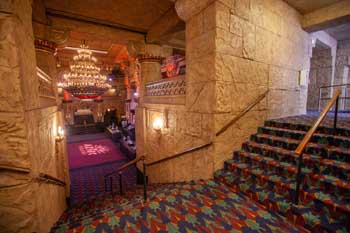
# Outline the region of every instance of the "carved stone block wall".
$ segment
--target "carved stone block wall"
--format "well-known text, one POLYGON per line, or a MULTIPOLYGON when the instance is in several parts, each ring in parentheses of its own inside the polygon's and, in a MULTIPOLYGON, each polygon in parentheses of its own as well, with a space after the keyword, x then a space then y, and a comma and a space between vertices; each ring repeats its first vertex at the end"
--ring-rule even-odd
POLYGON ((51 185, 37 182, 36 178, 41 171, 64 180, 69 184, 65 163, 66 155, 64 145, 56 154, 55 141, 55 132, 57 125, 62 123, 57 112, 57 106, 50 108, 41 108, 39 96, 39 85, 36 73, 36 61, 31 20, 32 10, 30 0, 17 0, 11 1, 6 0, 0 2, 0 113, 0 174, 0 226, 1 232, 48 232, 49 229, 66 207, 65 201, 66 191, 64 187, 51 185), (9 171, 6 167, 15 168, 23 168, 27 173, 9 171))

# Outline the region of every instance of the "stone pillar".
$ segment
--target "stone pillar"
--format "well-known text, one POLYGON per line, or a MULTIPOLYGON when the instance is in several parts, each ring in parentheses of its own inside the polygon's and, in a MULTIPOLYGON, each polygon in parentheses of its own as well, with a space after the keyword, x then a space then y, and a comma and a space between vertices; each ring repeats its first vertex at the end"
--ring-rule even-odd
POLYGON ((270 111, 274 117, 300 114, 305 111, 305 100, 298 81, 300 71, 306 68, 308 53, 308 34, 302 30, 298 17, 300 13, 281 0, 277 0, 272 3, 268 1, 238 0, 177 0, 175 6, 177 13, 186 23, 186 127, 187 133, 194 137, 201 138, 204 142, 213 141, 214 145, 206 162, 197 161, 193 159, 193 166, 198 166, 194 163, 202 163, 202 170, 211 173, 223 167, 223 161, 232 157, 232 151, 241 148, 241 143, 249 139, 250 134, 256 133, 258 126, 262 125, 270 111), (232 119, 267 90, 270 90, 269 96, 220 136, 215 134, 232 119))

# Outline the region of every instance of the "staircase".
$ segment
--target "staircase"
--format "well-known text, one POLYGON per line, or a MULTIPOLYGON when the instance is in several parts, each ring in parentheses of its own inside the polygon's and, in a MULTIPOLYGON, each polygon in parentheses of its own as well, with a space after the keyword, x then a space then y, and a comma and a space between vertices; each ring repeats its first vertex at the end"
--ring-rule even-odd
POLYGON ((335 130, 326 126, 320 127, 307 146, 303 158, 302 181, 299 196, 299 205, 294 205, 296 179, 298 156, 293 153, 310 127, 303 118, 282 120, 268 120, 264 126, 258 129, 258 133, 251 136, 250 140, 242 145, 242 149, 233 153, 233 158, 225 162, 224 169, 216 171, 214 175, 216 181, 224 183, 275 212, 287 217, 291 222, 305 227, 315 232, 350 232, 350 128, 335 130))

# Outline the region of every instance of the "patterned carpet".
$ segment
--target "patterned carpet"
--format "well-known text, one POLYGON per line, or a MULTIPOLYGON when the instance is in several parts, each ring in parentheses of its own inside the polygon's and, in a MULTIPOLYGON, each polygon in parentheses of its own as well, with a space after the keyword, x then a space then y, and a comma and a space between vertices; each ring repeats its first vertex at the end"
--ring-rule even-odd
MULTIPOLYGON (((104 134, 89 134, 87 135, 81 135, 81 140, 76 135, 74 139, 69 140, 73 143, 68 144, 68 153, 70 169, 71 191, 71 205, 76 205, 94 198, 99 195, 105 195, 105 184, 104 175, 114 171, 127 162, 128 162, 126 158, 120 151, 118 147, 104 134), (82 145, 91 145, 93 151, 85 150, 86 148, 82 151, 81 150, 82 145), (108 147, 108 151, 102 150, 99 146, 104 146, 108 147), (91 154, 83 154, 86 152, 91 154)), ((131 188, 136 185, 136 167, 130 167, 123 172, 123 184, 124 188, 131 188)), ((112 184, 114 191, 119 191, 119 176, 116 174, 111 176, 112 178, 112 184)), ((110 180, 108 180, 107 185, 108 191, 111 187, 110 180)))
MULTIPOLYGON (((142 188, 136 186, 123 197, 115 194, 103 193, 92 195, 87 194, 81 195, 84 191, 77 189, 77 199, 85 199, 85 201, 68 209, 52 229, 51 232, 86 232, 230 232, 308 232, 350 232, 350 126, 348 118, 339 118, 338 129, 332 129, 332 117, 328 118, 311 140, 306 149, 303 158, 302 182, 299 205, 293 205, 298 158, 294 151, 316 118, 315 113, 304 116, 291 117, 266 121, 264 126, 259 128, 257 134, 252 135, 250 141, 244 143, 241 150, 233 152, 233 157, 225 162, 224 168, 215 172, 213 181, 199 181, 149 186, 148 201, 144 203, 142 197, 142 188)), ((79 174, 83 180, 86 175, 91 177, 86 180, 96 179, 96 175, 79 174)), ((91 174, 98 168, 92 168, 91 174)), ((101 168, 101 173, 105 172, 105 168, 101 168)), ((98 187, 94 184, 88 187, 98 187)), ((83 183, 81 180, 74 183, 83 183)))
POLYGON ((303 157, 302 184, 300 195, 300 202, 298 206, 294 205, 295 189, 298 156, 293 153, 317 116, 313 114, 266 121, 264 126, 259 128, 257 134, 251 136, 250 141, 244 143, 241 150, 233 152, 233 158, 225 162, 225 167, 215 173, 215 179, 232 187, 237 191, 244 193, 252 199, 264 205, 271 210, 281 214, 288 218, 291 222, 304 226, 314 232, 350 232, 350 143, 350 118, 339 118, 338 129, 329 128, 333 126, 332 117, 327 118, 323 125, 317 132, 307 146, 303 157))
MULTIPOLYGON (((50 232, 83 232, 87 233, 92 232, 164 232, 306 232, 303 228, 297 227, 290 224, 284 218, 269 212, 265 208, 250 201, 244 195, 236 194, 226 186, 212 181, 201 181, 195 182, 167 185, 150 192, 150 200, 144 204, 135 198, 123 205, 116 205, 118 207, 108 208, 87 218, 81 217, 75 218, 74 222, 59 222, 50 232)), ((104 209, 100 205, 99 209, 104 209)), ((71 214, 70 219, 74 218, 71 214)))

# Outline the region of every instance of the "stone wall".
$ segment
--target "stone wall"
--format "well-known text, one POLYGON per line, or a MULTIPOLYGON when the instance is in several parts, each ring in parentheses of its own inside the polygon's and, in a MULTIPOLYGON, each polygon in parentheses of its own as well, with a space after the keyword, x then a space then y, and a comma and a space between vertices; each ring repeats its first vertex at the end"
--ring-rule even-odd
MULTIPOLYGON (((309 110, 319 110, 319 91, 321 86, 327 86, 331 85, 332 81, 332 58, 331 49, 323 48, 313 48, 313 54, 311 59, 311 63, 309 77, 308 93, 307 108, 309 110)), ((322 89, 322 97, 330 97, 330 89, 322 89)), ((321 108, 328 101, 321 101, 321 108)))
MULTIPOLYGON (((151 177, 150 182, 162 180, 177 181, 212 177, 214 171, 223 167, 223 161, 231 157, 233 150, 241 147, 242 142, 248 139, 267 118, 274 118, 305 113, 306 107, 307 87, 299 86, 299 71, 309 69, 310 57, 309 35, 301 29, 301 15, 295 10, 281 0, 191 0, 177 0, 175 6, 179 15, 186 23, 186 105, 173 111, 169 106, 170 118, 174 123, 166 132, 166 136, 159 138, 153 131, 147 134, 145 145, 150 144, 156 145, 157 140, 164 140, 163 144, 159 143, 157 148, 150 154, 146 151, 147 156, 157 159, 165 157, 181 149, 187 149, 213 140, 214 145, 208 149, 200 151, 160 165, 155 173, 158 179, 151 177), (268 89, 268 97, 263 100, 251 111, 218 137, 214 135, 230 120, 268 89)), ((151 105, 155 110, 160 105, 151 105)))
MULTIPOLYGON (((349 84, 350 82, 350 40, 345 40, 343 41, 339 41, 338 44, 336 62, 335 76, 334 83, 335 85, 342 84, 349 84)), ((341 102, 340 109, 343 110, 350 110, 350 101, 348 100, 346 101, 342 100, 341 102)), ((343 90, 343 96, 345 91, 347 91, 347 96, 350 96, 349 89, 350 91, 350 86, 346 87, 348 88, 343 90)))
POLYGON ((47 232, 66 207, 65 200, 68 191, 63 187, 37 181, 38 173, 45 173, 66 181, 69 188, 69 181, 67 172, 65 146, 61 144, 56 145, 55 140, 57 125, 62 125, 61 115, 56 106, 42 109, 38 92, 38 79, 36 73, 36 62, 31 19, 31 0, 23 0, 7 1, 0 1, 0 142, 0 173, 0 226, 1 232, 47 232), (20 168, 29 172, 12 172, 12 168, 20 168))

